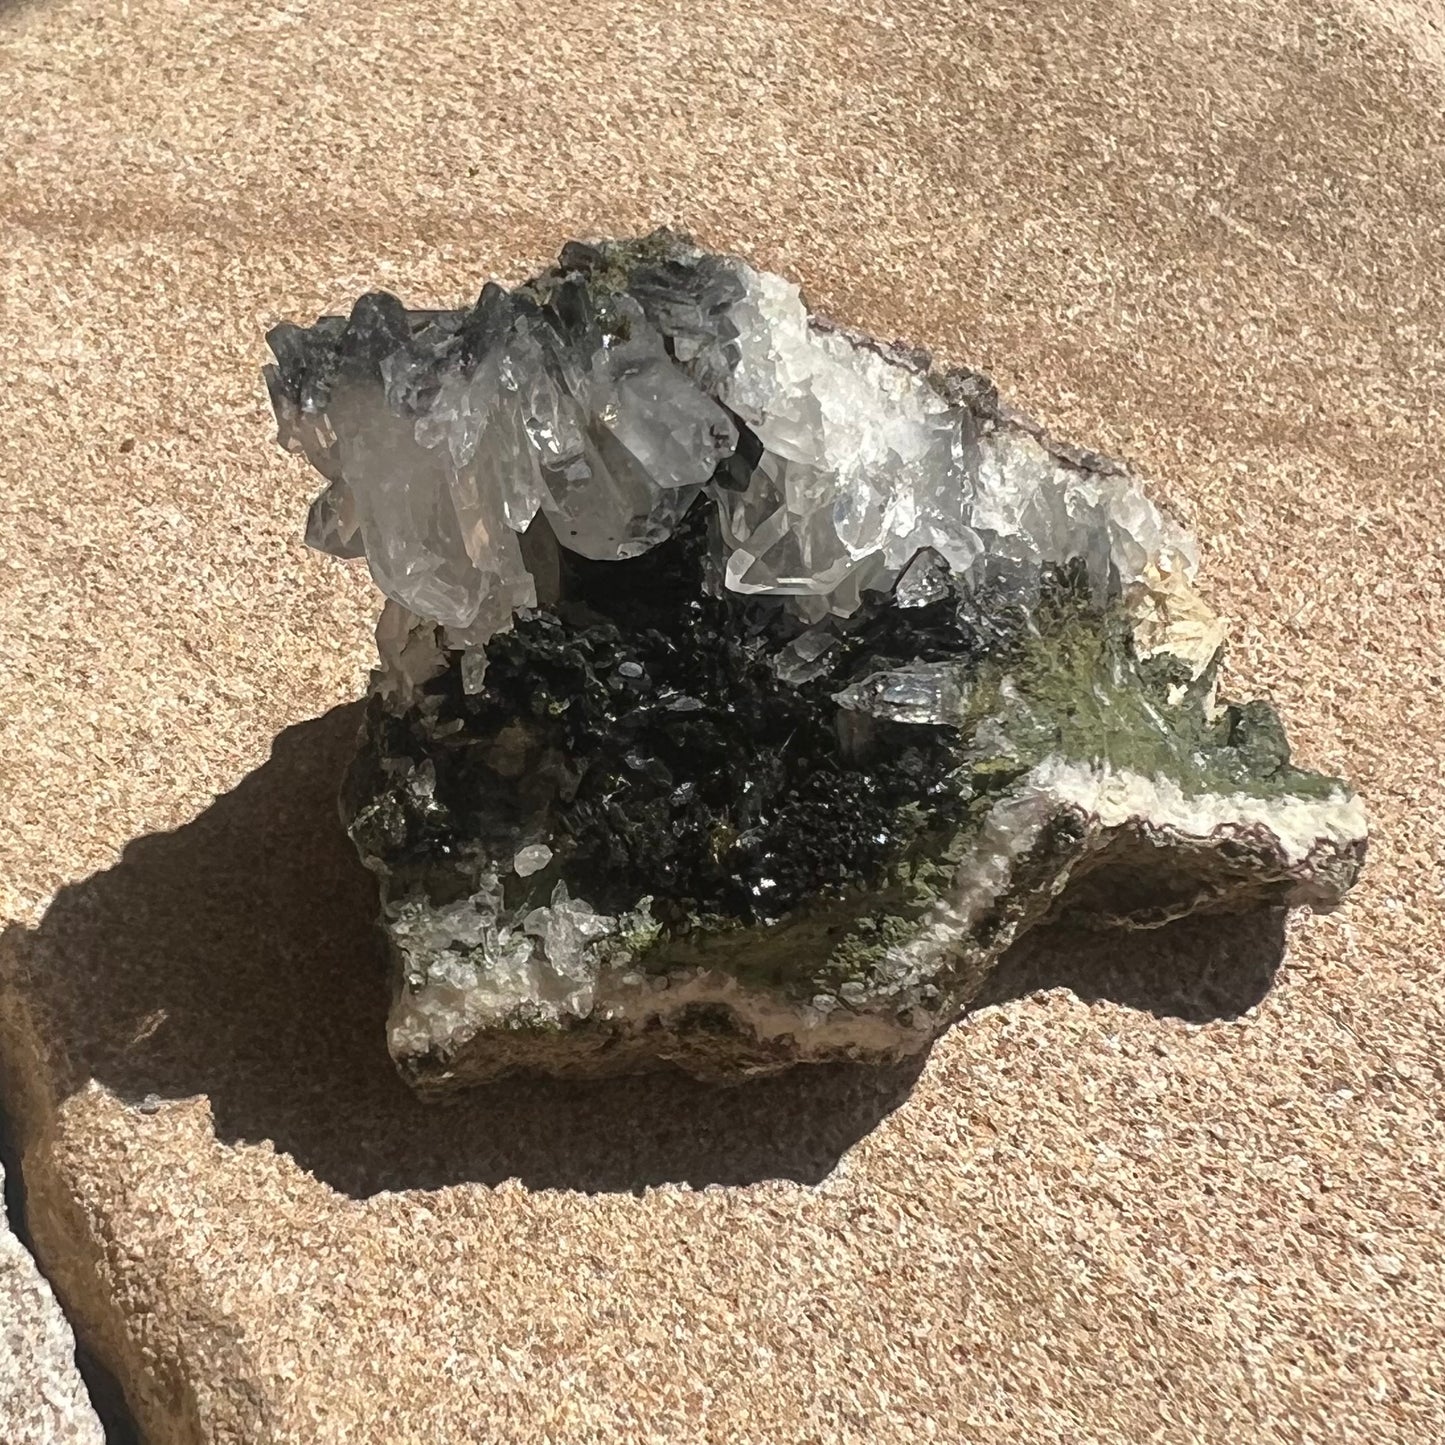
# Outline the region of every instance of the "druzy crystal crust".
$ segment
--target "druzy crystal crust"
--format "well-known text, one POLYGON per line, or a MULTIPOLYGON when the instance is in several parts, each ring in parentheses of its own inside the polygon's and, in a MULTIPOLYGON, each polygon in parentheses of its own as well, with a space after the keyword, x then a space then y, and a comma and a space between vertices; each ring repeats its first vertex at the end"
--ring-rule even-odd
POLYGON ((275 328, 267 376, 284 446, 305 455, 329 481, 311 509, 307 541, 339 557, 364 558, 385 597, 367 723, 342 808, 362 857, 379 875, 397 975, 389 1043, 403 1073, 420 1089, 443 1089, 518 1068, 589 1074, 674 1064, 706 1077, 736 1078, 809 1059, 889 1060, 922 1047, 957 1015, 1013 938, 1044 917, 1148 928, 1193 911, 1338 902, 1364 858, 1364 813, 1344 784, 1293 768, 1279 720, 1266 704, 1221 705, 1214 694, 1224 630, 1194 590, 1195 546, 1117 463, 1055 443, 972 372, 935 370, 927 353, 854 334, 809 313, 796 285, 662 231, 636 241, 567 245, 554 268, 511 292, 489 284, 471 310, 420 313, 381 293, 360 298, 349 316, 275 328))

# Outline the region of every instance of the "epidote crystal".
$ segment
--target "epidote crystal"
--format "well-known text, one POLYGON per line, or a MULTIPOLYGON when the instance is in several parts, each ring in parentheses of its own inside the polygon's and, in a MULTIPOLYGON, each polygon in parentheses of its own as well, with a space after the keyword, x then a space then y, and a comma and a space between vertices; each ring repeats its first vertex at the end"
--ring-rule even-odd
POLYGON ((922 1047, 957 1015, 1014 936, 1047 916, 1148 928, 1191 911, 1338 902, 1364 857, 1364 814, 1343 783, 1294 768, 1273 710, 1215 700, 1223 629, 1192 588, 1196 548, 1119 464, 1053 442, 972 372, 935 370, 927 354, 851 333, 810 314, 796 286, 662 231, 638 241, 567 245, 554 268, 512 292, 489 284, 471 310, 419 313, 380 293, 310 327, 277 326, 268 378, 283 445, 308 457, 329 482, 311 509, 307 541, 340 557, 364 557, 387 600, 378 629, 380 666, 342 811, 363 859, 378 873, 397 975, 389 1043, 406 1077, 433 1090, 520 1068, 591 1074, 672 1063, 709 1077, 738 1077, 813 1058, 890 1059, 922 1047))

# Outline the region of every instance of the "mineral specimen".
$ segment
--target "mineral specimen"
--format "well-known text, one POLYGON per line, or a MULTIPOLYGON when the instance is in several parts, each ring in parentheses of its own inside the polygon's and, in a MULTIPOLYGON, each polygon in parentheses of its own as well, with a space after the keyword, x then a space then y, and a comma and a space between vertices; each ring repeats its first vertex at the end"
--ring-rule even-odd
POLYGON ((927 353, 871 340, 810 315, 796 285, 663 231, 635 241, 566 245, 555 268, 511 291, 489 284, 470 311, 409 311, 386 293, 361 297, 350 314, 273 330, 267 376, 285 448, 304 454, 329 481, 311 510, 307 540, 337 557, 364 558, 387 600, 361 749, 343 788, 343 816, 364 861, 379 875, 396 976, 389 1046, 412 1085, 432 1092, 522 1068, 584 1075, 674 1064, 704 1077, 733 1079, 812 1059, 891 1060, 922 1047, 957 1017, 1008 943, 1039 920, 1063 916, 1146 929, 1197 910, 1335 904, 1357 876, 1365 850, 1363 809, 1343 783, 1295 768, 1273 709, 1215 701, 1223 629, 1192 588, 1196 549, 1119 464, 1053 442, 974 373, 935 370, 927 353))

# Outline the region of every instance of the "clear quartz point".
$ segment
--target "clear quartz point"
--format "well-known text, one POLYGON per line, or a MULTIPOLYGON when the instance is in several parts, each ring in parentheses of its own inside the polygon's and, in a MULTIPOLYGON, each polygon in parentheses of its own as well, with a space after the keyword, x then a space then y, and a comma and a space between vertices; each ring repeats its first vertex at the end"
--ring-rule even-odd
POLYGON ((898 606, 906 608, 924 607, 948 597, 951 591, 949 566, 940 554, 931 547, 925 547, 916 553, 896 582, 893 595, 898 606))
POLYGON ((835 694, 833 699, 845 710, 870 714, 889 721, 923 724, 956 724, 965 718, 970 691, 965 668, 956 663, 913 664, 893 671, 875 673, 835 694))
POLYGON ((927 359, 819 323, 793 283, 669 236, 662 251, 646 241, 568 245, 558 268, 515 292, 489 285, 473 312, 406 312, 393 297, 362 297, 351 317, 325 317, 308 330, 284 324, 270 334, 278 362, 266 370, 282 445, 307 457, 330 482, 310 510, 307 542, 338 557, 365 557, 379 588, 409 614, 437 622, 457 644, 479 650, 522 609, 554 594, 555 577, 538 579, 517 537, 544 516, 561 551, 600 561, 637 558, 671 536, 686 510, 705 495, 718 516, 709 585, 749 596, 778 596, 806 624, 854 615, 867 593, 889 591, 899 607, 924 607, 953 588, 999 587, 1027 606, 1051 567, 1081 563, 1099 604, 1159 576, 1192 576, 1195 546, 1120 470, 1061 451, 1025 422, 986 408, 987 385, 968 375, 956 383, 926 370, 927 359))

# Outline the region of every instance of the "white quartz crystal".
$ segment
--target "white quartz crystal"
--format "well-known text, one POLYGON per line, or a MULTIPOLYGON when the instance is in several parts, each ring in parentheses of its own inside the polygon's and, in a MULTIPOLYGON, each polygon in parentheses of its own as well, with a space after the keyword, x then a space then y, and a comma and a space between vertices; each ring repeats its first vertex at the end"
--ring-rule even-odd
MULTIPOLYGON (((589 322, 572 325, 511 299, 479 354, 462 349, 459 315, 427 323, 370 369, 343 366, 328 387, 273 387, 284 445, 304 452, 331 481, 310 514, 308 542, 340 556, 364 555, 382 592, 414 619, 442 624, 449 646, 477 650, 540 598, 518 536, 543 516, 560 546, 594 560, 632 558, 667 538, 691 503, 707 490, 719 516, 716 577, 736 593, 781 596, 808 623, 857 611, 864 591, 900 586, 900 605, 926 605, 946 571, 972 585, 1001 580, 1023 603, 1032 600, 1044 569, 1081 558, 1100 602, 1162 575, 1192 577, 1194 545, 1123 473, 1070 461, 1025 423, 951 402, 928 372, 907 358, 814 320, 795 284, 735 260, 721 260, 729 290, 712 310, 674 293, 648 317, 631 294, 612 298, 612 331, 589 322), (741 426, 749 429, 762 452, 739 469, 741 426), (698 362, 709 340, 731 367, 698 362), (735 468, 730 485, 713 480, 721 462, 735 468)), ((703 254, 679 245, 675 255, 695 263, 703 254)))
POLYGON ((545 845, 534 844, 523 847, 516 853, 513 864, 515 872, 522 877, 527 877, 545 868, 550 862, 553 856, 552 849, 545 845))
POLYGON ((776 276, 741 267, 747 294, 732 313, 740 329, 741 360, 723 391, 723 401, 755 430, 767 450, 746 494, 722 500, 723 533, 732 549, 726 565, 728 585, 740 590, 827 596, 830 611, 847 616, 859 603, 850 579, 875 588, 889 586, 925 547, 948 564, 951 573, 979 582, 1001 563, 1026 594, 1035 588, 1043 568, 1082 558, 1098 591, 1138 582, 1149 564, 1194 568, 1194 543, 1121 474, 1100 474, 1062 460, 1024 425, 977 427, 972 416, 948 404, 924 373, 835 331, 811 324, 799 288, 776 276))

